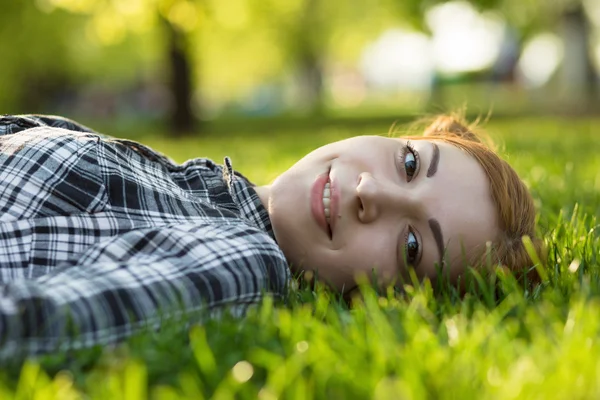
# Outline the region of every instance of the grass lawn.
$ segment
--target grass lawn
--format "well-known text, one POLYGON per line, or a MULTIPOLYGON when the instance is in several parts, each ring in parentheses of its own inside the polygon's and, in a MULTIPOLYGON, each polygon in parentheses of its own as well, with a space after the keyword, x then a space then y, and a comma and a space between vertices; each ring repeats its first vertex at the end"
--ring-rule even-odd
MULTIPOLYGON (((315 398, 340 399, 505 399, 520 398, 559 399, 600 398, 600 120, 544 119, 504 119, 489 123, 485 129, 502 144, 507 157, 531 188, 540 211, 539 228, 548 246, 547 279, 532 291, 524 291, 517 281, 500 270, 488 276, 475 275, 467 295, 461 298, 449 286, 434 292, 429 284, 406 286, 405 294, 377 293, 366 287, 362 299, 349 309, 331 293, 320 288, 313 292, 306 289, 292 291, 287 305, 274 304, 268 298, 240 321, 227 316, 184 331, 176 321, 159 332, 145 332, 122 345, 51 356, 3 366, 0 399, 132 399, 231 398, 271 400, 315 398)), ((235 168, 257 183, 266 183, 313 148, 330 141, 358 134, 386 134, 389 126, 378 123, 370 126, 278 131, 209 134, 206 138, 174 140, 153 136, 140 140, 179 161, 203 155, 219 161, 229 154, 235 168)))

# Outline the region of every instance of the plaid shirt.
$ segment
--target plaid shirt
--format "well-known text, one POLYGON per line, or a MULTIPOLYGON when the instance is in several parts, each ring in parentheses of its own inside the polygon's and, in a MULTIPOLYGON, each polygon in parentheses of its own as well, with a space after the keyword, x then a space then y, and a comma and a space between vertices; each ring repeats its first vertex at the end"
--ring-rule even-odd
POLYGON ((207 159, 192 159, 181 165, 136 142, 108 138, 72 121, 56 117, 28 116, 2 116, 0 124, 0 358, 20 353, 31 354, 117 342, 144 328, 159 328, 164 319, 227 309, 240 314, 251 304, 258 302, 266 291, 280 298, 285 294, 289 273, 285 258, 274 239, 268 215, 252 186, 242 175, 233 172, 229 160, 224 168, 207 159))

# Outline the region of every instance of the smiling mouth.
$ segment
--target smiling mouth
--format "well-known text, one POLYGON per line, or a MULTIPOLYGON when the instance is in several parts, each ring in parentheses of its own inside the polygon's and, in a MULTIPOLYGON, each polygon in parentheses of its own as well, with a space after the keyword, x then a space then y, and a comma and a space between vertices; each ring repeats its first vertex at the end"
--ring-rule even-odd
POLYGON ((331 217, 336 213, 336 208, 337 194, 331 189, 335 189, 334 182, 330 181, 329 170, 317 176, 310 190, 310 211, 314 219, 321 231, 328 235, 329 239, 332 240, 333 230, 335 227, 335 219, 331 217))

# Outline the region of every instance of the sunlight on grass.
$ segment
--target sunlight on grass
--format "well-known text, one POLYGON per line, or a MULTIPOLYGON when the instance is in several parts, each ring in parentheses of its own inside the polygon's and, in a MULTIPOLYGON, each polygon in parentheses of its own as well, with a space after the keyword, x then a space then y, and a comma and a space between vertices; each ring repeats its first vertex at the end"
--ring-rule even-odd
MULTIPOLYGON (((291 292, 287 304, 275 304, 269 297, 242 319, 227 316, 187 330, 171 323, 160 332, 147 332, 117 347, 54 355, 4 369, 4 385, 0 387, 0 398, 78 399, 182 399, 186 398, 256 399, 373 399, 592 398, 600 398, 600 222, 600 166, 598 139, 592 130, 600 121, 523 119, 497 121, 486 128, 503 143, 508 158, 531 188, 540 211, 539 226, 548 248, 547 277, 541 285, 530 291, 502 268, 488 274, 474 273, 467 284, 468 292, 463 298, 449 285, 433 289, 428 281, 421 285, 405 285, 405 293, 377 293, 366 284, 350 308, 334 294, 318 286, 314 291, 302 287, 291 292)), ((354 131, 334 128, 290 134, 283 132, 241 137, 229 136, 179 140, 150 139, 146 143, 179 161, 204 155, 219 161, 225 154, 232 157, 234 167, 258 183, 266 183, 304 154, 323 143, 357 134, 388 132, 386 126, 375 126, 354 131)))

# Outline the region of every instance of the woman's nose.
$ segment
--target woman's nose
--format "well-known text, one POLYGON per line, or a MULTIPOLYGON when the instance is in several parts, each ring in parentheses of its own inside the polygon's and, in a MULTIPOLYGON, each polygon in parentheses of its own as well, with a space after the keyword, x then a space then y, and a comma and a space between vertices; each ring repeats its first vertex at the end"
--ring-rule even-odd
POLYGON ((419 200, 415 198, 413 191, 396 183, 378 180, 369 173, 365 172, 360 174, 356 190, 356 194, 358 202, 358 218, 363 223, 370 223, 374 221, 383 214, 390 212, 417 213, 420 206, 419 200))
POLYGON ((375 180, 372 175, 366 172, 364 172, 359 175, 358 184, 356 188, 356 192, 358 203, 358 217, 361 222, 365 223, 369 223, 373 221, 377 218, 379 212, 378 209, 377 198, 380 190, 377 186, 378 184, 375 180))

